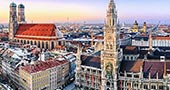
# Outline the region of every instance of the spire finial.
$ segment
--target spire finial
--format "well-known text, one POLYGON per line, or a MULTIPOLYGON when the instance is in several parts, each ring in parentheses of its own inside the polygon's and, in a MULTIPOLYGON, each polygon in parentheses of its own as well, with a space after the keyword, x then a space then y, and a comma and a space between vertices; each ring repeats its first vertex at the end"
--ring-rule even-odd
POLYGON ((109 7, 110 8, 115 8, 116 7, 114 1, 115 0, 110 0, 109 7))

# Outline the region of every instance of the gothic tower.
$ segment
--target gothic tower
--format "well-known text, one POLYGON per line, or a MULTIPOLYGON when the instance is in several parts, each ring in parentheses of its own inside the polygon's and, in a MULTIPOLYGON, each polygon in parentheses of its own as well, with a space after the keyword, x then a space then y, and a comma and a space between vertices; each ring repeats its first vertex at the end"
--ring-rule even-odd
POLYGON ((118 90, 117 84, 118 80, 117 73, 118 73, 121 59, 121 53, 119 39, 119 31, 117 27, 117 13, 115 4, 113 0, 110 0, 110 1, 107 12, 107 20, 105 25, 104 34, 104 50, 102 52, 101 57, 101 61, 102 77, 102 87, 101 85, 102 90, 118 90))
POLYGON ((17 5, 15 3, 11 3, 10 6, 10 10, 9 23, 9 40, 12 40, 13 39, 16 32, 17 26, 18 26, 17 22, 17 18, 16 9, 17 5))
POLYGON ((81 59, 82 49, 80 45, 80 43, 77 49, 77 54, 76 59, 77 57, 76 62, 76 81, 75 79, 76 86, 77 84, 79 88, 80 87, 80 83, 79 85, 80 81, 81 80, 79 80, 81 76, 80 72, 81 70, 81 59))
POLYGON ((25 8, 23 4, 19 4, 18 7, 18 23, 24 23, 25 21, 25 11, 24 10, 25 8))

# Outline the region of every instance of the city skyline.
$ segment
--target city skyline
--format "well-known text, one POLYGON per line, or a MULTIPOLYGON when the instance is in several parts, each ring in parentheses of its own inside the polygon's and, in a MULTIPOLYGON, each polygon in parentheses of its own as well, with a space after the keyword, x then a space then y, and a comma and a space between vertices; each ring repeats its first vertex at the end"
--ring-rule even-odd
MULTIPOLYGON (((25 5, 26 20, 29 22, 42 22, 46 23, 47 22, 52 23, 56 22, 61 23, 67 22, 78 23, 84 23, 82 22, 91 23, 103 23, 105 19, 107 3, 110 1, 108 0, 92 0, 94 1, 88 0, 83 1, 77 0, 53 0, 43 1, 43 2, 39 0, 34 1, 32 0, 5 0, 0 0, 0 6, 2 6, 0 9, 0 13, 2 13, 0 16, 0 23, 8 23, 9 11, 9 6, 11 2, 15 2, 17 5, 21 3, 25 5)), ((160 1, 150 0, 145 0, 139 1, 133 0, 129 1, 123 0, 114 0, 117 4, 118 13, 118 17, 121 22, 129 23, 133 23, 135 19, 139 21, 139 23, 143 23, 145 21, 149 23, 157 23, 161 20, 161 23, 169 23, 170 17, 169 18, 170 12, 168 12, 168 2, 170 2, 170 1, 166 0, 164 2, 160 1)))

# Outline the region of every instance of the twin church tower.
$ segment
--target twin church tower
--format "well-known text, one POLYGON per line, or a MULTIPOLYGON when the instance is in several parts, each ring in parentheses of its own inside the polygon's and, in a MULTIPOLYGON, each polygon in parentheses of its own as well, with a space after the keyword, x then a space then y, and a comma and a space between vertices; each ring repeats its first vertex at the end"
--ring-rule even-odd
POLYGON ((26 22, 25 19, 25 12, 24 14, 25 11, 24 10, 25 8, 23 4, 19 4, 18 7, 18 14, 17 11, 17 5, 15 3, 11 3, 10 5, 10 9, 9 24, 9 39, 12 40, 13 39, 16 32, 16 30, 18 26, 19 23, 25 23, 26 22))

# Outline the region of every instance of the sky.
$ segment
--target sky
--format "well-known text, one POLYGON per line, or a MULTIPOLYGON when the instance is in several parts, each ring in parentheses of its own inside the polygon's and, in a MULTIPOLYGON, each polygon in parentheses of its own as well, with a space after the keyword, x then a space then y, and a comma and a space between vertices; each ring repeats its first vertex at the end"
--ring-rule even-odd
MULTIPOLYGON (((25 5, 25 11, 26 21, 29 22, 53 23, 56 22, 63 23, 67 22, 74 23, 84 23, 82 22, 91 23, 104 23, 104 21, 106 17, 106 11, 108 6, 109 0, 0 0, 0 23, 8 23, 9 15, 9 6, 11 2, 15 2, 17 5, 21 3, 25 5)), ((128 23, 133 23, 137 19, 139 23, 143 23, 145 21, 149 23, 157 23, 161 20, 161 23, 170 23, 170 4, 169 6, 170 0, 115 0, 115 1, 117 8, 119 21, 123 23, 123 22, 128 23)))

